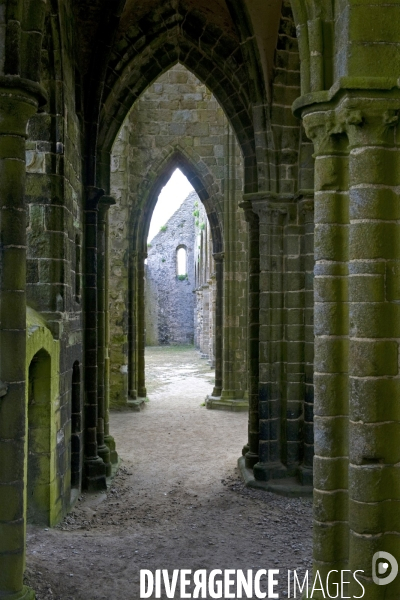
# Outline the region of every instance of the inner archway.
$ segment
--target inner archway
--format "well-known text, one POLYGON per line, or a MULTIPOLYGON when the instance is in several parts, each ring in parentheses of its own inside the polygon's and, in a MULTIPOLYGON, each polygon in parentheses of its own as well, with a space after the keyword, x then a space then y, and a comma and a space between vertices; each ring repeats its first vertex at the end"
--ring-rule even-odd
POLYGON ((201 201, 187 179, 180 170, 176 169, 160 194, 151 219, 147 245, 147 256, 145 268, 145 300, 146 346, 185 345, 193 345, 195 325, 195 257, 196 231, 199 227, 199 221, 196 216, 199 212, 198 206, 201 201))
MULTIPOLYGON (((199 221, 194 248, 198 254, 194 262, 195 277, 201 286, 206 285, 210 274, 215 273, 215 317, 208 319, 208 324, 215 327, 215 344, 210 336, 202 336, 202 353, 210 356, 216 370, 216 380, 209 397, 221 399, 223 408, 247 410, 246 347, 247 309, 247 225, 240 204, 243 192, 243 157, 234 133, 222 109, 210 91, 182 65, 177 64, 155 81, 132 107, 114 144, 111 162, 111 193, 117 204, 110 209, 110 357, 111 373, 110 406, 123 406, 140 403, 147 396, 144 373, 145 321, 143 317, 146 311, 144 290, 145 260, 149 253, 147 238, 151 217, 160 192, 178 166, 199 195, 198 204, 192 211, 194 222, 199 221), (204 207, 204 219, 195 218, 200 206, 204 207), (210 267, 210 271, 202 274, 202 269, 210 267), (223 254, 224 247, 228 247, 230 252, 223 254), (238 302, 232 303, 232 297, 239 298, 238 302)), ((177 275, 175 262, 174 278, 184 287, 186 274, 177 275)), ((180 245, 179 241, 174 248, 174 262, 180 245)))

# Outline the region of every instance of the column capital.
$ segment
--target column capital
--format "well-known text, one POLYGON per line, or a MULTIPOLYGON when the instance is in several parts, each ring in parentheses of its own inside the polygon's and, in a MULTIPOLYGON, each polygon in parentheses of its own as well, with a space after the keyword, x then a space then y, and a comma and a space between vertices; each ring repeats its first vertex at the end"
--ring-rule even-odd
POLYGON ((299 206, 299 211, 302 215, 303 214, 309 213, 314 211, 314 193, 313 191, 312 197, 307 196, 303 196, 298 202, 299 206))
POLYGON ((248 223, 250 227, 256 227, 258 224, 258 216, 253 210, 252 204, 250 200, 244 200, 243 202, 239 203, 239 207, 243 209, 246 222, 248 223))
POLYGON ((88 211, 97 211, 99 208, 99 204, 100 200, 105 194, 104 190, 95 186, 87 186, 85 189, 86 193, 86 197, 85 210, 88 211))
POLYGON ((109 195, 102 195, 99 200, 99 208, 101 208, 105 210, 107 210, 112 206, 116 204, 116 201, 114 197, 109 195))
POLYGON ((131 254, 133 259, 145 260, 148 256, 148 254, 146 251, 134 250, 131 254))
POLYGON ((45 90, 38 83, 12 75, 0 76, 0 109, 4 114, 5 118, 3 117, 0 123, 0 135, 17 135, 26 138, 26 126, 29 119, 37 110, 39 106, 43 106, 47 101, 47 96, 45 90), (18 110, 16 110, 16 104, 18 104, 18 110))
POLYGON ((105 224, 106 216, 110 207, 116 204, 116 200, 111 196, 107 195, 104 195, 99 198, 98 204, 99 216, 99 221, 105 224))
POLYGON ((212 255, 215 262, 223 262, 225 255, 225 253, 223 252, 219 252, 217 253, 213 253, 213 255, 212 255))
POLYGON ((280 194, 273 192, 260 192, 253 194, 245 194, 243 197, 246 204, 246 208, 254 213, 258 216, 261 221, 271 217, 279 218, 285 215, 292 213, 296 206, 293 194, 280 194))
POLYGON ((331 154, 340 154, 349 148, 370 145, 383 145, 392 146, 394 142, 394 128, 399 119, 400 103, 400 96, 383 96, 379 94, 361 93, 357 94, 350 94, 341 98, 339 103, 332 102, 328 105, 314 105, 303 110, 303 122, 307 136, 313 141, 316 155, 331 154))

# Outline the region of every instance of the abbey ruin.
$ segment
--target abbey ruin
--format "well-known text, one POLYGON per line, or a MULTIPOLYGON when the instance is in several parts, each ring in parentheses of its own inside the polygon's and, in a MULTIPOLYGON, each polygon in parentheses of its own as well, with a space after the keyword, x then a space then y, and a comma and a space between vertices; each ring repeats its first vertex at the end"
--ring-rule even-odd
MULTIPOLYGON (((145 345, 195 343, 216 373, 204 410, 248 413, 248 436, 237 445, 240 472, 248 484, 269 492, 314 499, 313 569, 323 574, 360 571, 367 600, 399 600, 400 576, 384 586, 374 582, 373 557, 384 551, 400 563, 400 394, 398 317, 400 294, 399 210, 400 18, 400 2, 349 0, 215 0, 114 0, 1 0, 0 19, 0 600, 29 600, 35 592, 24 584, 27 521, 53 528, 72 510, 81 492, 105 491, 118 463, 118 448, 110 423, 110 410, 132 411, 139 420, 146 397, 145 345), (148 247, 149 222, 161 190, 177 167, 188 179, 197 194, 148 247), (173 323, 184 319, 185 310, 194 319, 178 331, 173 323), (175 292, 157 272, 173 277, 175 292)), ((352 581, 345 597, 357 597, 360 588, 352 581)))

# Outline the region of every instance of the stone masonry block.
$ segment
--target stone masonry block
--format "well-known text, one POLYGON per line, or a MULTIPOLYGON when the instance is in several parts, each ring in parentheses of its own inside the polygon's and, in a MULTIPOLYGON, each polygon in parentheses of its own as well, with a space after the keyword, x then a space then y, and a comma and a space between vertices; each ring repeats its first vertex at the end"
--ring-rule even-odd
POLYGON ((314 435, 315 451, 318 456, 325 457, 339 457, 347 455, 348 437, 348 420, 346 416, 322 417, 315 415, 314 418, 315 431, 314 435))
POLYGON ((400 421, 400 405, 396 400, 400 394, 400 379, 372 378, 362 379, 350 377, 349 383, 351 396, 350 409, 350 418, 354 421, 371 422, 400 421))
POLYGON ((314 474, 315 488, 320 490, 327 491, 341 489, 346 489, 348 485, 348 458, 344 457, 332 458, 327 458, 315 456, 314 461, 314 474))
POLYGON ((328 224, 332 223, 343 224, 349 224, 349 199, 348 190, 340 193, 330 190, 325 191, 321 191, 316 195, 315 202, 315 223, 328 224))
POLYGON ((322 303, 315 304, 314 313, 314 327, 315 335, 321 336, 326 335, 342 336, 348 334, 348 316, 349 308, 347 303, 322 302, 322 303))
MULTIPOLYGON (((347 371, 348 357, 348 340, 344 339, 330 338, 316 338, 315 343, 315 371, 322 373, 338 373, 347 371)), ((397 351, 397 344, 396 346, 396 353, 397 351)))
POLYGON ((348 254, 348 230, 347 226, 334 224, 328 225, 324 225, 316 224, 315 231, 315 256, 317 260, 345 261, 348 254))
POLYGON ((400 446, 398 442, 400 434, 400 423, 391 422, 381 423, 352 423, 350 425, 350 459, 352 463, 361 465, 379 461, 380 463, 391 464, 395 464, 400 462, 400 446))
POLYGON ((398 374, 398 343, 394 341, 368 341, 350 340, 350 364, 349 371, 351 375, 362 377, 366 377, 371 376, 375 377, 384 375, 389 376, 393 376, 398 374))
POLYGON ((353 259, 400 259, 400 227, 397 223, 379 222, 362 222, 360 223, 355 223, 351 226, 350 231, 349 251, 350 255, 353 259), (368 239, 368 244, 364 243, 368 239))
POLYGON ((348 400, 349 396, 348 385, 348 377, 347 373, 339 374, 326 374, 318 373, 314 375, 315 396, 314 411, 316 415, 323 416, 338 416, 348 414, 348 400))
POLYGON ((349 279, 349 298, 350 302, 358 302, 362 303, 367 302, 383 302, 385 299, 385 281, 383 276, 379 275, 371 275, 368 274, 364 275, 351 275, 349 279))
POLYGON ((359 338, 381 338, 400 337, 400 305, 386 302, 381 302, 377 303, 358 303, 350 304, 350 310, 349 314, 350 322, 350 335, 359 338))
POLYGON ((364 464, 366 465, 349 465, 349 495, 354 501, 361 502, 382 502, 386 500, 400 501, 400 468, 398 465, 364 464))

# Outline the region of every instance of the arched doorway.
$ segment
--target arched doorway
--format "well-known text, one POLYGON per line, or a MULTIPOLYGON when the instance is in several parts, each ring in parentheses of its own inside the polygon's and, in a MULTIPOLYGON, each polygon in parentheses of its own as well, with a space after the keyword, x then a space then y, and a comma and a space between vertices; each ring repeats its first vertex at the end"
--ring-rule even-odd
POLYGON ((42 349, 36 353, 31 362, 29 368, 28 409, 28 449, 27 472, 27 516, 29 521, 42 524, 49 524, 50 520, 51 450, 51 425, 50 421, 51 409, 51 358, 47 351, 42 349))

